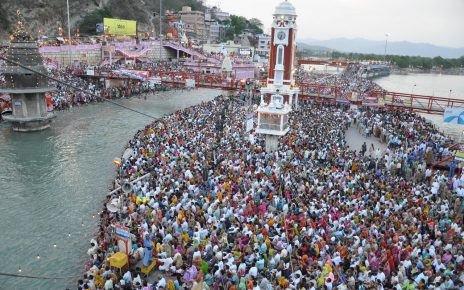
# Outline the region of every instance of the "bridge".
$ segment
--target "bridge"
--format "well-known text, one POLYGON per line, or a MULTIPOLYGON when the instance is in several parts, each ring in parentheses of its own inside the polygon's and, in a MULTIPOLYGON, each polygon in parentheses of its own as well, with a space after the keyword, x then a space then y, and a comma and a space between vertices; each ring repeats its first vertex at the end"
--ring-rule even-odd
MULTIPOLYGON (((315 83, 307 83, 303 82, 296 85, 300 88, 300 99, 320 102, 345 103, 373 107, 384 107, 390 110, 403 110, 413 112, 442 115, 446 107, 464 107, 464 99, 451 98, 404 93, 385 91, 375 91, 365 94, 358 92, 343 93, 342 87, 331 85, 323 85, 315 83)), ((194 73, 180 72, 150 71, 150 75, 160 76, 163 83, 178 86, 184 86, 186 79, 194 79, 198 87, 210 88, 228 90, 245 90, 244 82, 242 80, 228 79, 218 76, 194 73)), ((259 85, 263 85, 266 81, 260 81, 259 85)), ((256 94, 259 91, 255 90, 256 94)))
POLYGON ((348 65, 350 63, 349 62, 341 60, 320 60, 302 59, 298 59, 298 65, 325 65, 337 67, 344 67, 348 65))
MULTIPOLYGON (((335 85, 323 85, 316 83, 301 82, 296 84, 300 90, 299 99, 317 102, 337 103, 341 103, 372 107, 381 107, 391 110, 398 110, 421 113, 442 115, 446 107, 464 107, 464 99, 430 96, 414 94, 385 91, 372 91, 367 93, 352 91, 354 92, 344 92, 343 88, 335 85)), ((183 71, 173 71, 151 70, 147 72, 150 77, 160 77, 161 83, 175 87, 185 87, 186 79, 195 80, 196 87, 226 90, 231 91, 245 91, 245 79, 237 79, 225 78, 219 75, 195 73, 191 73, 183 71)), ((103 78, 136 79, 126 75, 116 75, 110 71, 95 71, 95 75, 90 77, 103 78)), ((266 83, 264 80, 252 80, 256 82, 252 92, 259 93, 258 89, 266 83)))

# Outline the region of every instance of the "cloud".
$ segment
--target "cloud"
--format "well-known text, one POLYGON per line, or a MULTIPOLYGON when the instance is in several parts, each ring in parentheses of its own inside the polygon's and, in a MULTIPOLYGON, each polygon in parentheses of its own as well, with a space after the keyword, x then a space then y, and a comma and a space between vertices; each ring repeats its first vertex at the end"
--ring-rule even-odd
MULTIPOLYGON (((354 38, 359 37, 376 40, 385 39, 385 34, 389 33, 389 39, 396 41, 427 42, 438 45, 453 47, 464 47, 464 18, 461 14, 464 10, 464 0, 458 0, 354 0, 291 0, 290 2, 295 6, 299 17, 297 22, 299 27, 298 38, 303 39, 307 38, 326 39, 340 37, 354 38)), ((282 0, 206 0, 205 3, 209 5, 217 5, 225 11, 250 18, 255 17, 261 20, 265 26, 265 29, 270 27, 275 6, 279 4, 282 0)))

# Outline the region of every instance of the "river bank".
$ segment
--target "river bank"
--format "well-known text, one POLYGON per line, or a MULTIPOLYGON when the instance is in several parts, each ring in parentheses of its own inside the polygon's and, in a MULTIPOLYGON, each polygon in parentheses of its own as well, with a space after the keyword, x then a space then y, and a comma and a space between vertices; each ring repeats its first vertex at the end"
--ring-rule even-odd
MULTIPOLYGON (((126 142, 140 129, 149 123, 151 119, 105 102, 57 112, 57 118, 50 130, 28 134, 18 134, 11 131, 8 123, 0 123, 0 161, 2 165, 0 169, 0 185, 2 192, 8 196, 0 204, 0 231, 9 234, 0 236, 0 252, 2 256, 0 267, 4 272, 17 273, 20 266, 24 275, 52 276, 58 278, 53 280, 22 279, 1 277, 1 289, 74 289, 86 260, 86 253, 90 241, 98 229, 98 213, 116 173, 112 160, 124 151, 126 142), (57 279, 60 277, 75 277, 64 279, 57 279)), ((147 96, 147 100, 135 98, 116 100, 121 104, 156 117, 161 117, 186 107, 210 100, 222 91, 199 89, 190 91, 169 91, 147 96)))

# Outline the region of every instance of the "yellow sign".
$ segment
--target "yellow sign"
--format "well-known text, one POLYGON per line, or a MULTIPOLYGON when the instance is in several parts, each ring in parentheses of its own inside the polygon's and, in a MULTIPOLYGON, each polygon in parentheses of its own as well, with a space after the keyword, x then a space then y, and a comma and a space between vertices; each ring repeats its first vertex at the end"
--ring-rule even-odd
POLYGON ((104 18, 104 28, 105 34, 112 35, 122 35, 135 36, 136 34, 136 21, 130 20, 117 19, 109 18, 104 18))

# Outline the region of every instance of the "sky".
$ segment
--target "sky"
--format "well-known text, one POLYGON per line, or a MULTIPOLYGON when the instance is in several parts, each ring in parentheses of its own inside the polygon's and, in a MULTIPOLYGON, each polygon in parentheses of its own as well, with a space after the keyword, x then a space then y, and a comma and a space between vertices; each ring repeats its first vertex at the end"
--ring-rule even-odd
MULTIPOLYGON (((387 33, 389 41, 398 41, 421 42, 450 47, 464 47, 464 0, 289 0, 295 6, 298 16, 297 20, 298 28, 298 40, 311 39, 323 40, 340 37, 351 38, 364 38, 372 40, 385 40, 387 33)), ((268 32, 271 22, 274 9, 282 0, 203 0, 207 6, 218 6, 224 11, 249 18, 259 18, 264 25, 265 32, 268 32)))

